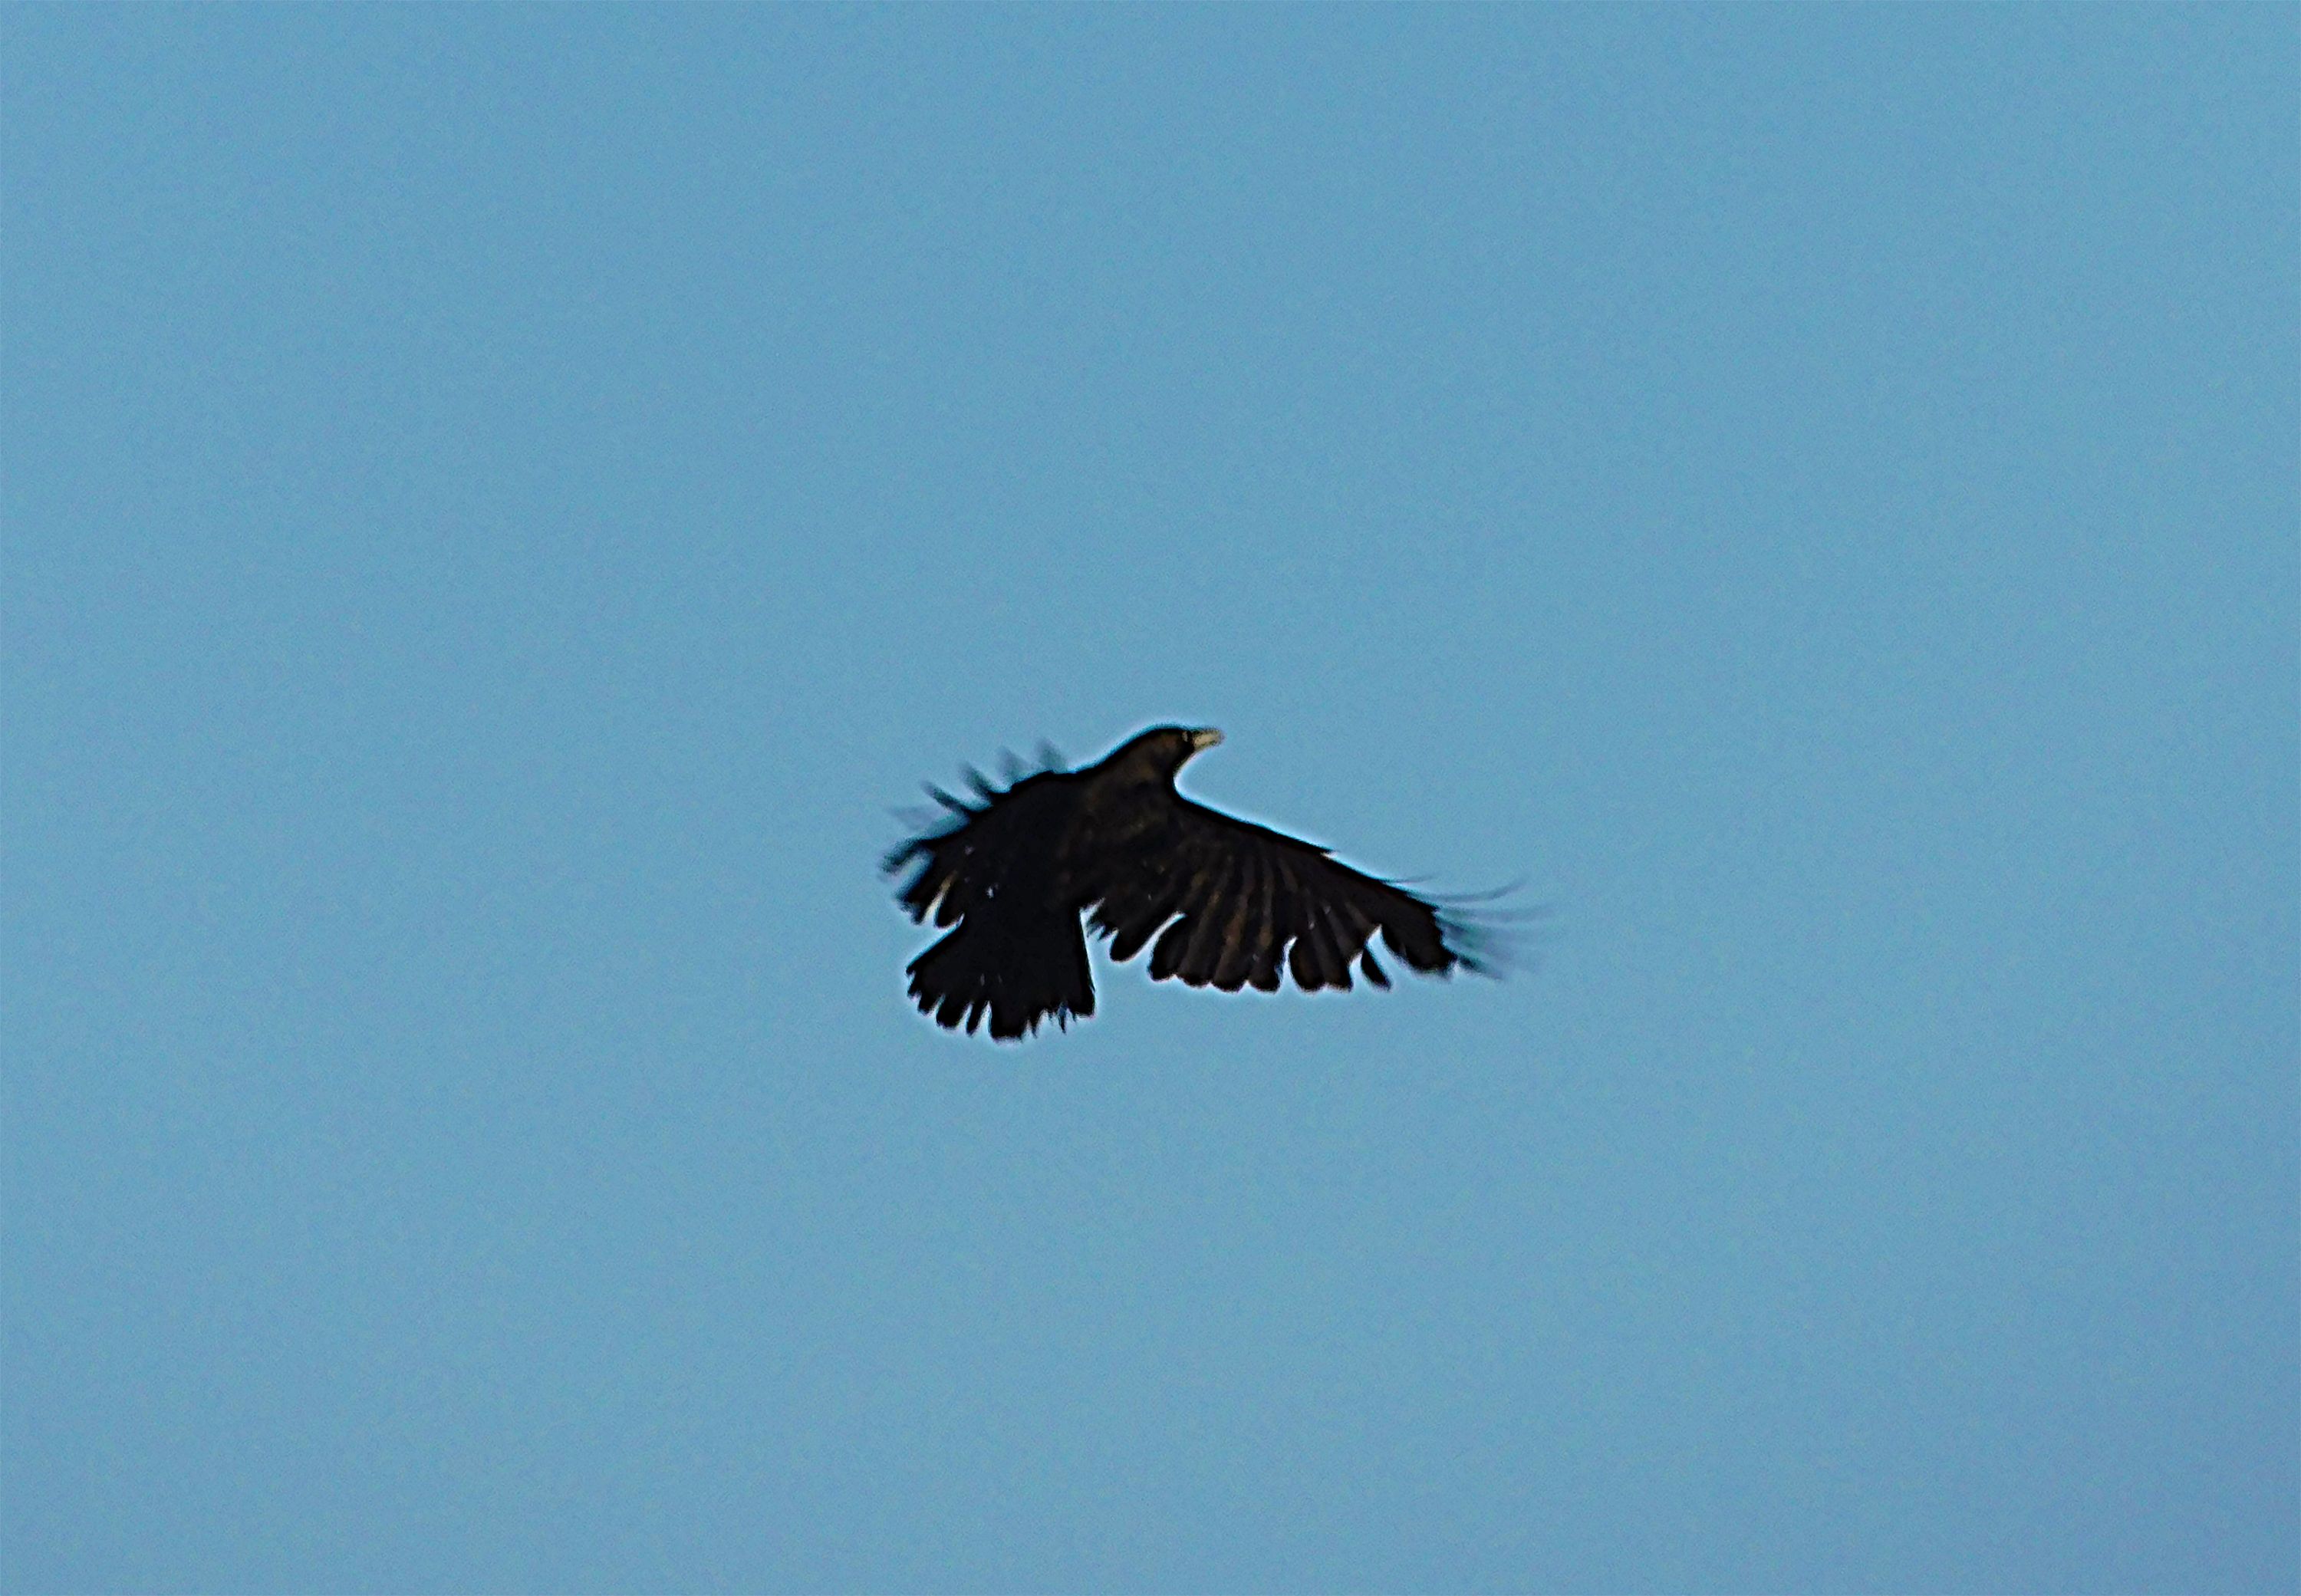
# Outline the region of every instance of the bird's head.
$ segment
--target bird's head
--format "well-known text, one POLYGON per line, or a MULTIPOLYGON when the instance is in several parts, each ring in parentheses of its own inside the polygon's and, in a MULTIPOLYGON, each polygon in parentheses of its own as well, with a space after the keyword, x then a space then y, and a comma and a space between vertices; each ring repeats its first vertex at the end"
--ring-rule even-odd
POLYGON ((1117 756, 1144 767, 1149 774, 1171 782, 1185 763, 1200 752, 1222 741, 1222 732, 1212 728, 1193 728, 1162 726, 1147 731, 1135 737, 1117 756))

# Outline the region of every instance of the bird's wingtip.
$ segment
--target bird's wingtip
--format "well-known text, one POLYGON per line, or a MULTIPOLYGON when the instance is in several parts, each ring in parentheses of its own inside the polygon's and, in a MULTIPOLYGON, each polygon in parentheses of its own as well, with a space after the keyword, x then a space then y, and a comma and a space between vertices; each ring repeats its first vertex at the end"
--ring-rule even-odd
POLYGON ((1526 878, 1521 877, 1500 888, 1473 893, 1430 895, 1446 948, 1460 965, 1469 973, 1495 980, 1538 967, 1549 923, 1555 921, 1556 907, 1548 903, 1519 904, 1507 901, 1525 886, 1526 878))

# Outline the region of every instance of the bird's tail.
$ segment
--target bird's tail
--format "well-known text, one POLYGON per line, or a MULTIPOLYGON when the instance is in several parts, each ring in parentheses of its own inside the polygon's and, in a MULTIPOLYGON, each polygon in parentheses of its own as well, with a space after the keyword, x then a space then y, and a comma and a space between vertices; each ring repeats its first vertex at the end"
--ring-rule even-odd
POLYGON ((987 1014, 991 1037, 999 1040, 1019 1040, 1050 1016, 1067 1028, 1068 1019, 1091 1017, 1094 1011, 1094 990, 1084 937, 1076 911, 1038 915, 1011 923, 983 905, 967 915, 960 925, 924 951, 908 966, 910 993, 919 1008, 946 1028, 965 1027, 971 1034, 987 1014))

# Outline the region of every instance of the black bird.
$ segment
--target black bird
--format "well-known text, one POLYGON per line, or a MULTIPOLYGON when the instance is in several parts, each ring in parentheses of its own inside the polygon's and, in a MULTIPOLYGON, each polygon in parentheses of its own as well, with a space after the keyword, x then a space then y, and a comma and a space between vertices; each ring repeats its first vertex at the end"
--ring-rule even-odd
POLYGON ((917 866, 897 896, 914 920, 953 928, 908 965, 911 998, 942 1027, 974 1032, 987 1015, 992 1039, 1019 1040, 1050 1015, 1060 1024, 1094 1014, 1095 998, 1081 914, 1091 910, 1092 930, 1111 939, 1109 957, 1124 963, 1152 942, 1150 975, 1224 990, 1278 990, 1284 966, 1303 990, 1351 987, 1351 965, 1377 987, 1391 984, 1369 944, 1375 935, 1412 970, 1444 976, 1457 965, 1483 971, 1475 928, 1429 902, 1334 861, 1326 849, 1210 809, 1178 795, 1174 781, 1189 758, 1222 740, 1217 730, 1162 726, 1140 733, 1098 765, 1078 771, 1009 769, 1004 790, 970 769, 977 804, 928 788, 953 818, 894 849, 883 863, 890 875, 917 866))

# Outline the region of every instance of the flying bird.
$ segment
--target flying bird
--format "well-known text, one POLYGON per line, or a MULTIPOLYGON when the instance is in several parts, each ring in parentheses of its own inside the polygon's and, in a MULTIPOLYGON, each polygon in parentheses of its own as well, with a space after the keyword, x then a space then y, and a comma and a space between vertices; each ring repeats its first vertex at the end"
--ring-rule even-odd
POLYGON ((1175 780, 1187 761, 1222 740, 1219 731, 1167 725, 1142 731, 1097 765, 1074 772, 1050 767, 1028 775, 1010 764, 1004 790, 969 770, 975 803, 929 786, 949 816, 886 856, 886 873, 912 873, 897 895, 914 922, 950 929, 908 965, 911 999, 941 1026, 974 1032, 987 1016, 991 1038, 1018 1040, 1050 1016, 1061 1026, 1095 1013, 1095 993, 1082 915, 1121 964, 1150 947, 1150 976, 1225 990, 1276 991, 1286 971, 1302 990, 1351 988, 1351 966, 1376 987, 1391 984, 1371 946, 1376 937, 1412 971, 1444 976, 1457 966, 1484 972, 1477 929, 1455 913, 1335 861, 1327 849, 1209 808, 1178 794, 1175 780))

